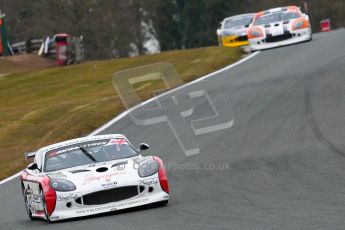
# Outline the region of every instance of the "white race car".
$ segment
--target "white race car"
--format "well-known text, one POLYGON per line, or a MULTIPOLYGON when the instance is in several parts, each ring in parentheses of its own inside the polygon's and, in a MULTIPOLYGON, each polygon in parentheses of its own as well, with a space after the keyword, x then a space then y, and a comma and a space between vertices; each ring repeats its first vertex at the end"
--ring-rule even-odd
POLYGON ((298 7, 294 6, 284 7, 271 9, 266 11, 260 12, 255 15, 252 25, 248 31, 248 36, 250 47, 252 51, 272 48, 301 42, 306 41, 310 41, 312 38, 312 33, 308 15, 302 13, 298 7))
POLYGON ((221 24, 221 28, 217 30, 218 41, 221 46, 233 47, 242 46, 248 45, 248 40, 247 35, 248 29, 252 21, 255 14, 251 13, 247 14, 238 15, 230 17, 224 19, 221 24))
POLYGON ((162 160, 155 156, 142 156, 140 152, 150 147, 144 143, 140 144, 139 149, 135 149, 124 135, 116 134, 79 138, 44 147, 36 152, 27 153, 26 158, 35 157, 33 162, 21 172, 20 181, 27 213, 30 218, 42 218, 49 222, 71 218, 96 214, 134 207, 149 204, 163 205, 168 203, 169 197, 169 188, 165 169, 162 160))

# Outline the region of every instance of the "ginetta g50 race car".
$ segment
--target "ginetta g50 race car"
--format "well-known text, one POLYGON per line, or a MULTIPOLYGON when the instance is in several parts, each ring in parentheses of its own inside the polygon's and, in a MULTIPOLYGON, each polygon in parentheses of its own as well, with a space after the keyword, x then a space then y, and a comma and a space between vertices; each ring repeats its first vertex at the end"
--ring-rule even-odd
POLYGON ((147 144, 141 143, 139 149, 134 148, 125 136, 118 134, 79 138, 44 147, 36 152, 27 153, 26 158, 34 157, 34 161, 20 173, 20 180, 26 211, 30 218, 42 218, 49 222, 59 220, 102 213, 154 203, 161 205, 167 204, 169 199, 169 188, 166 174, 162 160, 155 156, 142 156, 140 152, 149 148, 147 144))
POLYGON ((241 14, 243 15, 239 15, 226 18, 222 21, 221 25, 221 29, 217 30, 218 39, 219 43, 223 46, 234 47, 248 45, 247 31, 252 21, 255 14, 241 14))
POLYGON ((290 6, 288 7, 284 7, 271 9, 266 11, 260 12, 255 15, 253 22, 248 32, 248 36, 250 47, 252 51, 256 50, 260 50, 282 46, 311 40, 312 38, 312 33, 308 15, 302 13, 298 7, 294 6, 290 6))

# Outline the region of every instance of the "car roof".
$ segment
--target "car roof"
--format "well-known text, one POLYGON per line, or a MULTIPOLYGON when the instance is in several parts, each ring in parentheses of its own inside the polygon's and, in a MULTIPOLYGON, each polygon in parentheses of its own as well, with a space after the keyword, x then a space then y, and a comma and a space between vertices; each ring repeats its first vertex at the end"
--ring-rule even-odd
POLYGON ((226 20, 238 17, 249 16, 253 16, 254 18, 255 14, 256 13, 248 13, 244 14, 236 15, 224 18, 223 21, 227 21, 226 20))

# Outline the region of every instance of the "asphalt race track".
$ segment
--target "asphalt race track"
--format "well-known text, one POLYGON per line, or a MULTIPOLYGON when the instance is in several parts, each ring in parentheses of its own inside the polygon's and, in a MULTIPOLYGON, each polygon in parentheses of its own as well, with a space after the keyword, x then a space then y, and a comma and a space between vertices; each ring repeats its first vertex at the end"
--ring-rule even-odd
MULTIPOLYGON (((75 230, 102 229, 136 229, 140 230, 153 229, 287 229, 323 229, 345 229, 345 39, 345 29, 328 33, 315 34, 312 42, 264 51, 248 61, 232 69, 218 74, 198 83, 196 88, 205 86, 209 92, 214 103, 223 98, 229 107, 224 117, 233 123, 232 127, 195 136, 195 140, 200 148, 200 154, 186 156, 167 122, 145 126, 136 125, 128 115, 102 133, 124 133, 136 144, 147 141, 152 147, 145 155, 154 154, 160 155, 168 166, 168 175, 171 191, 171 200, 166 207, 146 208, 54 223, 50 225, 40 220, 28 221, 17 178, 0 186, 0 229, 71 229, 75 230), (216 165, 224 168, 215 170, 216 165)), ((186 118, 187 121, 214 116, 209 102, 201 97, 194 102, 192 115, 186 118)), ((166 109, 169 119, 180 120, 173 116, 179 116, 180 108, 172 106, 166 109)), ((183 95, 191 87, 187 87, 174 93, 183 95)), ((185 137, 181 135, 182 143, 185 137)))

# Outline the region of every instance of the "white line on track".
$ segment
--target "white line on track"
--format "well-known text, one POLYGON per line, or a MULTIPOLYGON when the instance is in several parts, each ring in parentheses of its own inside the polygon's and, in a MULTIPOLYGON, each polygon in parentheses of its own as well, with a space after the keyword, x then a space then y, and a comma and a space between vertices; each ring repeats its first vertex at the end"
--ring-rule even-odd
MULTIPOLYGON (((260 53, 260 51, 257 51, 240 60, 237 62, 223 68, 214 72, 204 76, 186 84, 180 86, 150 99, 139 104, 123 112, 119 115, 93 132, 87 136, 92 136, 97 134, 103 131, 127 115, 134 110, 156 99, 166 95, 170 93, 181 89, 188 86, 196 83, 210 77, 222 72, 233 68, 251 59, 260 53)), ((1 181, 0 180, 0 185, 6 183, 19 176, 20 172, 7 178, 1 181)))
POLYGON ((0 185, 12 180, 13 179, 19 176, 20 174, 20 172, 16 173, 16 174, 9 177, 1 181, 0 180, 0 185))

